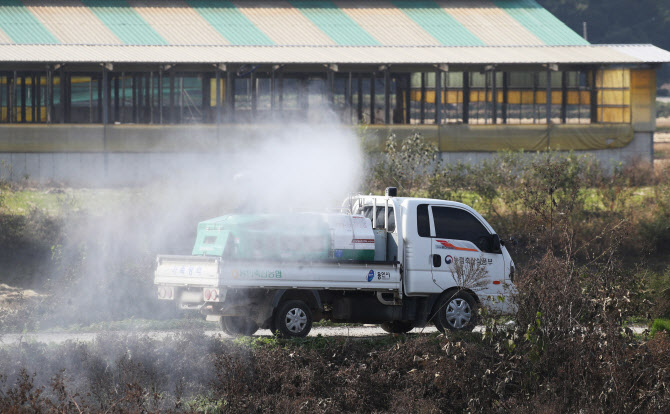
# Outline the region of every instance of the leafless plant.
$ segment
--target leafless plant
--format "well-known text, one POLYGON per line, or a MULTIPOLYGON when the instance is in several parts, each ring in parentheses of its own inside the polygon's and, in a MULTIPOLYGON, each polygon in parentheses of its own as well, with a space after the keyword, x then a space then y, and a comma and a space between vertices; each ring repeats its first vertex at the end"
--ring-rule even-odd
POLYGON ((459 258, 454 260, 450 265, 449 269, 456 285, 461 290, 466 289, 475 292, 481 291, 488 285, 490 281, 486 263, 486 259, 483 255, 478 258, 459 258))

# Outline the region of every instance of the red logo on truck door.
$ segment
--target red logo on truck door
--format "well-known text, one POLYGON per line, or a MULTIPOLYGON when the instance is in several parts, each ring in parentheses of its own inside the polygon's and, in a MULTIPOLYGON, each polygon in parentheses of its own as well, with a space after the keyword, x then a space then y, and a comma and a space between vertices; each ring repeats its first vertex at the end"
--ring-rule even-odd
POLYGON ((441 240, 437 239, 436 242, 440 243, 444 248, 454 250, 467 251, 478 252, 478 250, 476 249, 469 248, 463 247, 459 247, 450 242, 446 240, 441 240))

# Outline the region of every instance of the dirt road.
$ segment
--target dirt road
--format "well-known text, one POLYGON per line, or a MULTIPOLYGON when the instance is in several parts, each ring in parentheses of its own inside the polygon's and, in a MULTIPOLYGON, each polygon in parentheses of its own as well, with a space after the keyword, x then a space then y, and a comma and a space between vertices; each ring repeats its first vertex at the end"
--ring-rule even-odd
MULTIPOLYGON (((10 334, 0 335, 0 345, 8 345, 17 344, 21 342, 36 342, 60 344, 67 341, 84 342, 92 342, 99 333, 67 333, 42 333, 10 334)), ((326 337, 357 337, 362 338, 389 335, 379 327, 375 325, 366 325, 362 326, 346 327, 341 326, 327 327, 314 327, 308 336, 315 337, 319 335, 326 337)), ((145 335, 157 339, 164 338, 178 333, 180 331, 114 331, 121 334, 125 333, 130 334, 145 335)), ((411 331, 413 333, 427 333, 436 332, 436 328, 432 325, 425 328, 417 328, 411 331)), ((209 330, 204 333, 210 336, 220 336, 224 339, 230 337, 221 331, 209 330)), ((271 336, 271 330, 260 330, 253 336, 271 336)))
MULTIPOLYGON (((102 332, 88 333, 73 333, 65 332, 63 333, 43 333, 9 334, 0 335, 0 346, 5 345, 14 345, 23 342, 35 342, 56 344, 60 344, 67 341, 82 342, 92 342, 102 332)), ((379 336, 390 335, 376 325, 365 325, 349 327, 342 326, 322 327, 314 327, 308 336, 315 337, 320 335, 324 337, 340 337, 367 338, 379 336)), ((111 331, 119 334, 138 335, 144 335, 154 339, 160 339, 175 335, 181 331, 111 331)), ((433 333, 437 331, 435 327, 431 325, 424 328, 415 328, 409 333, 416 334, 425 333, 423 334, 433 333)), ((219 336, 222 338, 230 338, 230 336, 218 330, 205 330, 205 334, 212 337, 219 336)), ((270 330, 258 330, 253 337, 269 337, 272 335, 270 330)), ((631 326, 632 331, 637 334, 642 334, 647 328, 643 326, 631 326)), ((482 332, 484 326, 477 326, 474 331, 477 332, 482 332)))

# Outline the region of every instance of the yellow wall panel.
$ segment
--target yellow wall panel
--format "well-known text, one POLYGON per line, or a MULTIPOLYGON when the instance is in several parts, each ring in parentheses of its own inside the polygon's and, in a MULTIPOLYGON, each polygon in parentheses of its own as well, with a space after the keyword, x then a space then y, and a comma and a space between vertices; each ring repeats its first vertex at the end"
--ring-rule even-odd
POLYGON ((508 104, 520 104, 521 102, 521 91, 508 91, 508 104))
POLYGON ((598 87, 609 88, 628 88, 630 85, 630 70, 626 69, 613 69, 611 70, 606 70, 598 71, 596 75, 596 84, 598 87))
POLYGON ((567 102, 565 102, 569 105, 576 105, 580 104, 580 92, 578 91, 568 91, 567 96, 567 102))
MULTIPOLYGON (((214 78, 210 80, 210 106, 212 107, 216 107, 216 79, 214 78)), ((220 95, 221 97, 220 102, 224 103, 225 97, 225 88, 226 84, 225 79, 220 79, 220 95)))
MULTIPOLYGON (((32 111, 30 107, 26 107, 26 122, 45 122, 46 120, 46 108, 41 106, 40 110, 40 117, 39 121, 36 120, 34 121, 32 115, 32 111)), ((3 106, 0 111, 0 118, 3 122, 7 122, 8 108, 5 106, 3 106)), ((17 108, 16 113, 16 118, 17 118, 16 122, 22 122, 20 108, 17 108)))
POLYGON ((462 103, 463 99, 463 95, 462 91, 457 91, 451 90, 446 92, 444 102, 447 103, 454 104, 458 103, 462 103))
POLYGON ((608 123, 626 123, 630 122, 630 112, 629 108, 622 107, 618 108, 604 108, 600 107, 602 108, 598 108, 598 116, 599 122, 608 123))
POLYGON ((580 95, 581 103, 590 105, 591 103, 591 92, 589 91, 580 91, 580 95))
POLYGON ((521 104, 533 104, 534 100, 534 93, 531 91, 522 91, 521 94, 521 104))
POLYGON ((552 104, 562 104, 562 92, 560 91, 552 91, 551 94, 552 104))
POLYGON ((632 120, 633 126, 636 131, 654 131, 656 127, 656 109, 655 105, 656 95, 656 71, 652 69, 644 70, 631 70, 631 102, 632 120))

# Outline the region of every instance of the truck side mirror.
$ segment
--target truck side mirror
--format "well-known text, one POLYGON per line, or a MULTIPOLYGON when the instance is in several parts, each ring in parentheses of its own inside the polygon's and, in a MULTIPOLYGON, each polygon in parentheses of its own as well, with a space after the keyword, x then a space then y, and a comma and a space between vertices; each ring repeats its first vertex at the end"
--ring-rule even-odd
POLYGON ((500 238, 498 234, 493 234, 492 237, 492 251, 495 252, 500 252, 501 250, 501 242, 500 238))

